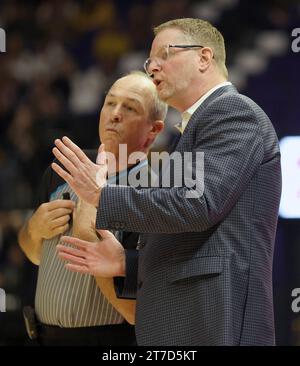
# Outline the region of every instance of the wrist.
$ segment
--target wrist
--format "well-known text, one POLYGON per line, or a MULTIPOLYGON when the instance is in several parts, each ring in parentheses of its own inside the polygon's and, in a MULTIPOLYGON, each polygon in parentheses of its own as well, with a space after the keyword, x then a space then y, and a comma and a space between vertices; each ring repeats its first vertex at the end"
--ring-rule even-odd
POLYGON ((126 258, 125 251, 124 248, 120 257, 119 264, 118 272, 116 276, 121 277, 125 277, 126 275, 126 258))
POLYGON ((99 187, 96 192, 94 199, 93 206, 97 208, 98 208, 100 201, 101 193, 103 188, 101 187, 99 187))
POLYGON ((27 226, 27 230, 28 234, 33 241, 37 242, 42 240, 43 239, 39 232, 37 230, 38 224, 37 226, 33 219, 32 218, 28 221, 27 226))

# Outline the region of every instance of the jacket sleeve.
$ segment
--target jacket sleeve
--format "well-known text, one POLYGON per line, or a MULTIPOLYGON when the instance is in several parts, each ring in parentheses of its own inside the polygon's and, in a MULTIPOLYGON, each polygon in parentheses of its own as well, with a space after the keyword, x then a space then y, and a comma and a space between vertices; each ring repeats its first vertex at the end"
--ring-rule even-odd
MULTIPOLYGON (((118 229, 146 233, 176 233, 205 231, 225 218, 247 188, 249 182, 258 170, 263 160, 264 152, 261 130, 260 131, 258 112, 241 95, 230 96, 222 103, 215 101, 210 104, 201 115, 201 121, 196 121, 196 127, 193 126, 193 136, 189 142, 193 156, 198 152, 204 152, 204 185, 200 182, 204 188, 200 197, 187 198, 191 189, 185 186, 181 187, 136 189, 128 186, 107 186, 103 188, 97 212, 96 224, 97 228, 118 229)), ((197 164, 192 163, 193 176, 197 176, 197 164)), ((182 139, 187 138, 184 134, 182 139)))

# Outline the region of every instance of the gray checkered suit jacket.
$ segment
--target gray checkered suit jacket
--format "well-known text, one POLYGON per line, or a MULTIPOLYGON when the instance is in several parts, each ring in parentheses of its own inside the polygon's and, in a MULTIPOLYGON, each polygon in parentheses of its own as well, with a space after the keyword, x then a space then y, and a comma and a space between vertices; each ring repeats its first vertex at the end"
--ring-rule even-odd
MULTIPOLYGON (((238 93, 233 86, 226 86, 214 91, 194 113, 176 147, 175 151, 204 151, 204 193, 199 199, 189 199, 185 197, 187 187, 155 188, 137 190, 131 187, 105 187, 102 192, 97 217, 97 227, 141 232, 138 265, 136 332, 138 344, 151 346, 160 345, 274 345, 274 331, 272 283, 272 267, 274 243, 281 190, 280 154, 276 134, 268 117, 252 100, 238 93)), ((132 259, 127 255, 127 268, 129 272, 132 259)), ((130 277, 124 281, 130 284, 130 277)))

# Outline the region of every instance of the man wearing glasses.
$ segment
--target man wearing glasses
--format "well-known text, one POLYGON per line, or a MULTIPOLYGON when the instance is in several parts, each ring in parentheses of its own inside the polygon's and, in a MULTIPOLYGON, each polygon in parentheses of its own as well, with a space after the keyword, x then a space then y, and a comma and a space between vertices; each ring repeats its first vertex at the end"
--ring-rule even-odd
MULTIPOLYGON (((67 268, 74 271, 115 278, 116 290, 120 297, 137 297, 136 332, 138 344, 150 346, 243 345, 273 345, 275 341, 274 330, 272 287, 272 267, 274 243, 281 189, 280 153, 276 134, 269 119, 259 106, 245 96, 241 95, 227 79, 224 40, 219 31, 207 22, 199 19, 176 19, 156 27, 149 59, 145 63, 145 70, 152 78, 161 99, 182 113, 181 136, 175 150, 178 154, 204 152, 204 190, 197 196, 190 195, 192 189, 186 186, 179 187, 173 181, 170 188, 161 187, 137 190, 132 187, 114 187, 106 184, 106 166, 104 156, 100 165, 92 164, 70 140, 56 141, 55 155, 65 167, 67 171, 54 164, 53 169, 67 181, 82 199, 97 207, 97 229, 114 229, 116 221, 129 231, 141 232, 137 250, 125 250, 109 232, 101 231, 103 241, 97 244, 97 255, 93 255, 96 244, 65 237, 62 241, 74 245, 76 250, 62 245, 58 247, 60 258, 68 260, 67 268), (84 166, 89 166, 89 176, 85 178, 81 171, 84 166)), ((193 174, 197 177, 196 164, 192 163, 193 174)))

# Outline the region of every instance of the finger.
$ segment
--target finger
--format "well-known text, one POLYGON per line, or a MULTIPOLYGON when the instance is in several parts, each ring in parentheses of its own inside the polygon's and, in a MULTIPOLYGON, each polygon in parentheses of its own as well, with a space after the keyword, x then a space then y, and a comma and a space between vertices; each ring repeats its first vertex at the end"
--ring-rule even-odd
POLYGON ((65 216, 61 216, 51 221, 50 226, 52 230, 54 230, 59 227, 62 226, 66 225, 69 221, 70 219, 70 215, 63 215, 65 216))
MULTIPOLYGON (((74 163, 69 156, 68 156, 64 153, 63 153, 56 147, 55 146, 52 150, 52 151, 55 156, 60 162, 68 172, 70 172, 73 177, 77 170, 76 166, 78 166, 79 162, 78 158, 77 160, 78 161, 74 163)), ((58 145, 56 141, 54 142, 58 145)))
MULTIPOLYGON (((49 215, 46 217, 49 219, 57 218, 56 217, 71 213, 75 207, 75 203, 69 200, 67 204, 66 203, 66 208, 63 206, 64 204, 60 202, 52 201, 41 204, 40 209, 45 215, 49 215)), ((58 200, 61 201, 63 200, 58 200)))
POLYGON ((61 202, 62 200, 59 200, 60 202, 57 202, 56 201, 54 205, 49 205, 48 208, 48 214, 50 219, 55 219, 58 217, 68 215, 72 213, 74 211, 75 207, 75 202, 71 201, 69 201, 66 203, 61 202))
POLYGON ((71 247, 66 246, 61 244, 58 244, 56 247, 57 251, 60 253, 62 253, 72 255, 75 257, 82 258, 86 259, 85 254, 86 256, 86 251, 85 251, 81 249, 75 249, 71 247))
POLYGON ((74 237, 68 236, 64 236, 62 237, 61 238, 61 243, 65 243, 70 244, 76 247, 77 248, 81 249, 86 250, 87 246, 91 245, 93 243, 86 241, 74 237))
POLYGON ((65 265, 65 268, 73 272, 76 272, 84 274, 91 274, 89 270, 86 266, 76 265, 68 263, 68 264, 65 265))
POLYGON ((58 199, 56 200, 55 200, 48 202, 48 210, 51 211, 55 211, 59 209, 66 209, 71 212, 75 207, 75 202, 71 200, 68 200, 58 199))
POLYGON ((64 260, 69 262, 70 263, 80 265, 86 266, 86 259, 71 255, 64 252, 58 252, 58 255, 61 260, 64 260))
POLYGON ((70 139, 66 136, 65 135, 62 139, 63 143, 74 153, 79 160, 85 163, 90 162, 91 162, 83 151, 70 139))
POLYGON ((51 166, 54 171, 63 179, 73 188, 73 184, 74 180, 72 176, 66 171, 59 166, 58 164, 54 163, 52 163, 51 166))
POLYGON ((49 211, 48 216, 49 220, 54 220, 58 218, 63 216, 70 215, 73 211, 69 209, 63 208, 59 208, 49 211))
POLYGON ((51 231, 52 235, 52 237, 63 234, 64 233, 69 229, 69 225, 68 223, 62 226, 60 226, 56 228, 51 231))
POLYGON ((107 161, 107 158, 105 150, 105 145, 103 144, 101 144, 98 150, 98 154, 97 156, 96 163, 99 165, 105 165, 107 161))
POLYGON ((103 240, 104 239, 115 238, 115 236, 108 230, 97 229, 98 234, 99 233, 103 240))
MULTIPOLYGON (((66 138, 61 138, 63 139, 56 139, 54 142, 56 146, 65 157, 67 157, 76 167, 80 161, 80 160, 75 151, 73 151, 73 149, 69 147, 65 144, 66 138)), ((67 139, 70 141, 72 140, 67 139)), ((73 145, 77 146, 74 144, 73 144, 73 145)), ((77 148, 80 150, 78 147, 77 148)))

